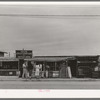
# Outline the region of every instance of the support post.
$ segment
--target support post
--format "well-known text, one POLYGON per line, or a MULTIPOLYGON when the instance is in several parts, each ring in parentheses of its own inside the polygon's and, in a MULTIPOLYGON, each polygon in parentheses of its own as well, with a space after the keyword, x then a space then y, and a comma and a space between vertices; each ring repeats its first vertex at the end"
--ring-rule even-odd
POLYGON ((56 61, 55 63, 55 72, 56 70, 56 61))

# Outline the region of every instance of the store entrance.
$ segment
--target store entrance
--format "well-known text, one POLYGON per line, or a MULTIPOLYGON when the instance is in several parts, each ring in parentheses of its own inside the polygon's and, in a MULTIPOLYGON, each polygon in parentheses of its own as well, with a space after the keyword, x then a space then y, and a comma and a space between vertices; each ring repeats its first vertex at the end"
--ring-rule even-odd
POLYGON ((69 60, 68 62, 68 66, 70 66, 71 70, 72 77, 77 77, 77 60, 69 60))

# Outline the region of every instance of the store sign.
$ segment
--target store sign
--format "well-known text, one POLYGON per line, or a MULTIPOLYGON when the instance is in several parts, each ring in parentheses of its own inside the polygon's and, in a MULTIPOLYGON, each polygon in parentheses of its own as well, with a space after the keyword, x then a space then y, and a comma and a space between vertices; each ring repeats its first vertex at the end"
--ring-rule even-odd
POLYGON ((32 58, 32 54, 33 56, 32 50, 16 50, 16 58, 20 58, 25 59, 32 58))

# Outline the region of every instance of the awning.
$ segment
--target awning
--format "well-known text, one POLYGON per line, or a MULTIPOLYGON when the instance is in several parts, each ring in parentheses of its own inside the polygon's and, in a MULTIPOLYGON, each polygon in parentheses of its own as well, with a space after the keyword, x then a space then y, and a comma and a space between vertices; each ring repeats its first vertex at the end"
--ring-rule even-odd
POLYGON ((45 57, 41 56, 43 57, 35 57, 31 59, 24 59, 26 60, 39 62, 57 62, 61 61, 74 60, 76 58, 72 57, 45 57))
POLYGON ((0 57, 0 61, 20 61, 18 59, 9 57, 0 57))

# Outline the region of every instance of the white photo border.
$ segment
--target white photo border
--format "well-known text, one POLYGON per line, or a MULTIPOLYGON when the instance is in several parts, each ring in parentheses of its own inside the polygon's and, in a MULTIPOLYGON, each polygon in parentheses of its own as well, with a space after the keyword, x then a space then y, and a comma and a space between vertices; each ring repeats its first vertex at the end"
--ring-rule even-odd
MULTIPOLYGON (((53 90, 55 89, 48 89, 50 90, 46 89, 0 89, 0 98, 100 98, 100 90, 95 90, 89 89, 91 90, 87 89, 89 90, 83 89, 84 90, 78 89, 80 90, 76 89, 59 89, 53 90)), ((0 0, 0 5, 48 5, 46 4, 51 5, 85 5, 83 6, 96 5, 94 6, 100 5, 100 3, 99 1, 97 2, 98 1, 94 2, 76 2, 78 1, 74 2, 67 2, 69 1, 63 2, 34 2, 36 1, 30 2, 20 2, 16 1, 12 2, 1 2, 0 0)))

